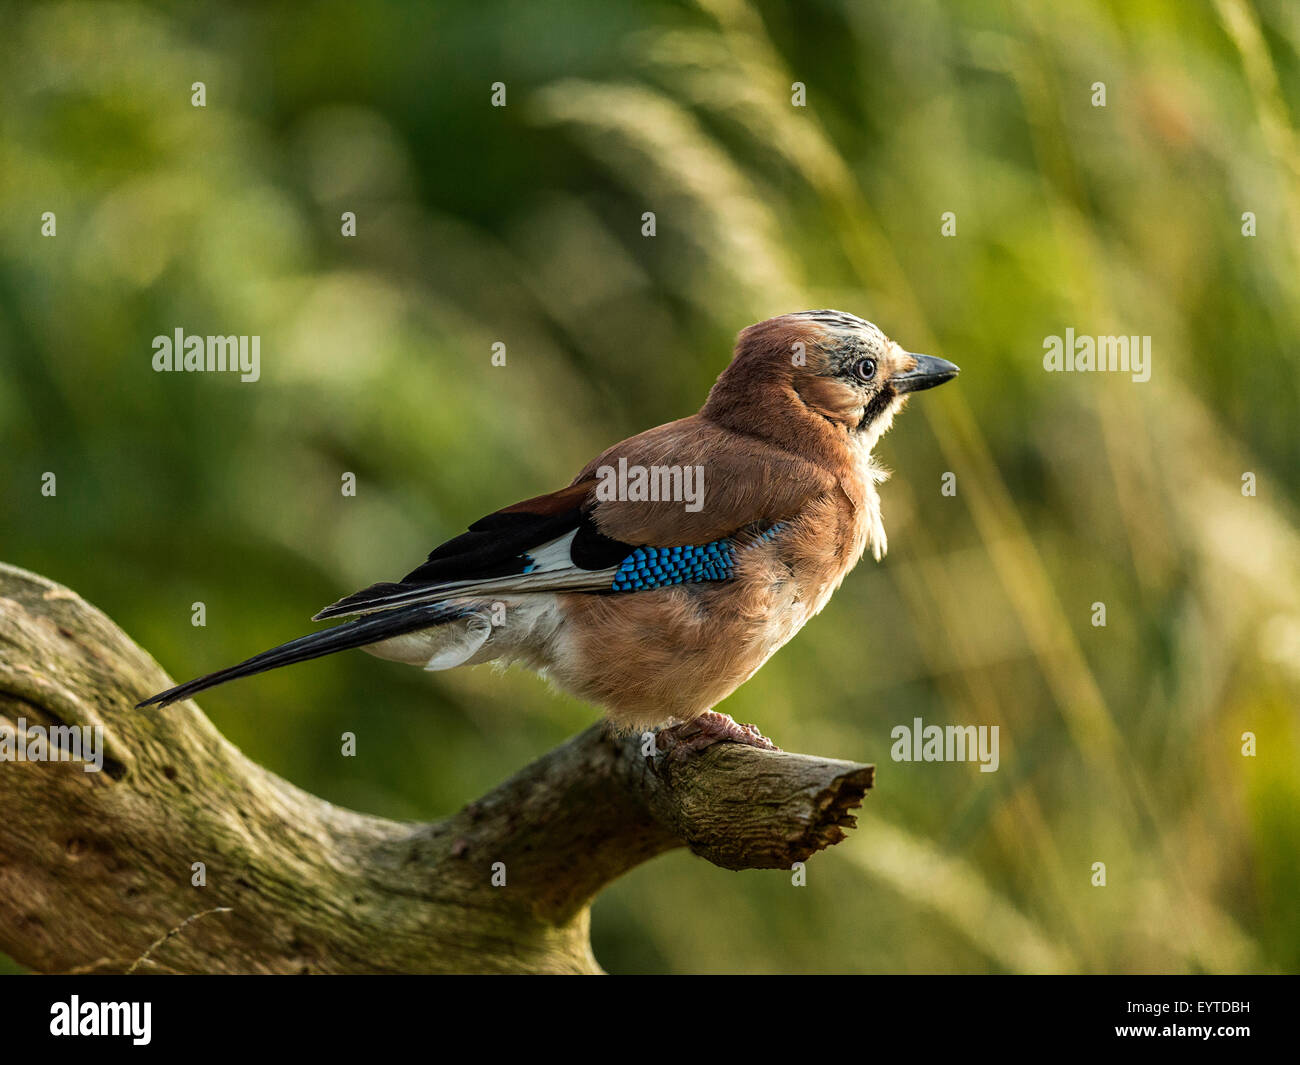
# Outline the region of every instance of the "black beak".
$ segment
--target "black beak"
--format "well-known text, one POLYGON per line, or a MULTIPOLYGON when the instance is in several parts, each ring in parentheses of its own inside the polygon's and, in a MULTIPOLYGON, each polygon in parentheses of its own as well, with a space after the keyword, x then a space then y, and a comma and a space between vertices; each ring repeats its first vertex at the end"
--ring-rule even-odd
POLYGON ((907 372, 893 376, 891 382, 897 393, 904 394, 929 389, 949 381, 960 372, 956 365, 943 359, 925 355, 913 354, 918 363, 915 368, 907 372))

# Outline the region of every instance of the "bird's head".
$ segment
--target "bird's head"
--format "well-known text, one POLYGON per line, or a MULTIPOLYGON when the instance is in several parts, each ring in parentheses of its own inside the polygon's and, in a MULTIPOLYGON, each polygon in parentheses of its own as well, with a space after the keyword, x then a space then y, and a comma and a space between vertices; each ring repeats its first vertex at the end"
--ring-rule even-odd
POLYGON ((732 361, 718 379, 702 412, 707 418, 740 431, 772 439, 793 450, 805 450, 846 440, 869 450, 890 425, 910 393, 934 387, 955 377, 960 369, 946 360, 907 352, 872 323, 845 312, 820 310, 787 314, 753 325, 741 332, 732 361))

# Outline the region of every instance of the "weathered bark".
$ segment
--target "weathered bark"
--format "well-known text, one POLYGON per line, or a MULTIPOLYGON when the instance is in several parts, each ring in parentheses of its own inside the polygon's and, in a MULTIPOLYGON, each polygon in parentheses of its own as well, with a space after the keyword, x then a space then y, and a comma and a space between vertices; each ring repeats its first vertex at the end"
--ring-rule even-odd
POLYGON ((136 700, 171 684, 156 663, 101 613, 66 588, 16 568, 0 565, 0 726, 101 725, 106 758, 102 772, 88 774, 79 763, 0 761, 0 950, 38 971, 245 972, 599 972, 589 944, 589 903, 605 884, 654 855, 682 846, 726 869, 785 868, 840 840, 873 777, 872 766, 722 743, 686 760, 641 756, 639 740, 592 727, 530 765, 486 796, 436 824, 404 824, 345 810, 313 797, 249 761, 222 737, 193 702, 135 711, 136 700), (207 886, 191 886, 193 862, 205 863, 207 886), (492 865, 504 862, 507 886, 492 886, 492 865))

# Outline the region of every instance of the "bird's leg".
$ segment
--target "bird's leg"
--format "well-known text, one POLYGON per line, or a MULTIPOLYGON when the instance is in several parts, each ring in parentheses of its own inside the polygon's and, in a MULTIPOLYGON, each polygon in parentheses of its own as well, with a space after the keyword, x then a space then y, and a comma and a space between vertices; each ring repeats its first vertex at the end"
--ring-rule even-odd
POLYGON ((752 724, 740 724, 726 714, 709 710, 688 721, 660 731, 655 738, 658 747, 673 758, 684 759, 692 752, 700 752, 718 742, 731 741, 766 750, 781 751, 752 724))

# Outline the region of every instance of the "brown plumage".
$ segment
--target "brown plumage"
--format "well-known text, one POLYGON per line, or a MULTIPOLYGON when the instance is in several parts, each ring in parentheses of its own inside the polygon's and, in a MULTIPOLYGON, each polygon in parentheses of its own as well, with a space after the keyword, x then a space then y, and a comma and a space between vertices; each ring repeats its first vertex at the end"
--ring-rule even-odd
POLYGON ((700 413, 642 433, 610 448, 581 471, 575 486, 622 458, 643 466, 702 465, 709 473, 709 501, 701 512, 687 515, 675 502, 605 502, 595 510, 599 530, 621 541, 669 546, 709 541, 749 524, 790 523, 781 540, 746 551, 733 582, 684 590, 681 585, 616 599, 564 594, 565 646, 551 670, 561 686, 606 708, 615 722, 635 729, 695 717, 729 695, 821 609, 870 544, 879 560, 887 547, 876 486, 887 475, 872 459, 871 448, 907 399, 887 382, 916 368, 917 358, 870 329, 845 353, 839 332, 812 313, 771 319, 742 331, 732 360, 711 391, 700 413), (880 385, 874 389, 847 381, 839 371, 854 357, 876 358, 880 385), (863 422, 871 403, 879 403, 874 419, 863 422))
POLYGON ((872 324, 842 312, 816 311, 781 316, 747 328, 699 413, 641 433, 606 450, 584 468, 567 488, 498 510, 442 546, 402 581, 378 583, 323 610, 319 617, 359 616, 357 620, 294 642, 151 699, 166 703, 228 679, 351 646, 435 670, 488 661, 519 662, 548 674, 560 687, 604 707, 613 722, 631 729, 697 720, 709 723, 704 736, 766 743, 720 715, 706 713, 750 676, 821 609, 869 545, 878 560, 887 548, 876 485, 885 478, 870 452, 910 393, 942 383, 958 373, 950 362, 907 353, 872 324), (702 469, 703 491, 689 506, 680 498, 646 499, 634 492, 610 496, 610 471, 621 466, 639 470, 702 469))

